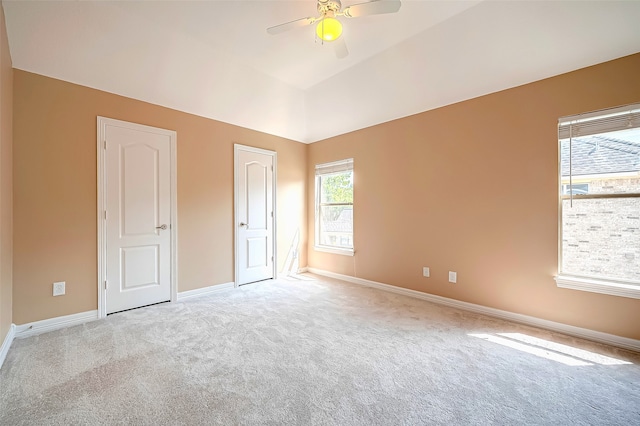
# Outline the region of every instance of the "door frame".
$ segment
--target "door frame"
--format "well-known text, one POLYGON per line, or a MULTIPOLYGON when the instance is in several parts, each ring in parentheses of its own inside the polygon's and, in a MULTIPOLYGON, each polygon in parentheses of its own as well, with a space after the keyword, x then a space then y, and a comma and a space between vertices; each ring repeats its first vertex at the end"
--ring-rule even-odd
POLYGON ((171 302, 177 301, 177 236, 178 232, 177 219, 177 131, 163 129, 124 121, 97 116, 97 229, 98 303, 98 318, 106 318, 106 290, 105 285, 106 279, 107 253, 106 246, 107 242, 106 233, 106 160, 105 149, 106 145, 105 134, 106 126, 110 125, 124 128, 169 136, 170 140, 170 244, 170 274, 171 302))
POLYGON ((234 287, 239 287, 239 261, 238 263, 239 256, 238 233, 239 213, 238 209, 239 173, 240 172, 238 155, 240 151, 244 151, 267 155, 271 156, 273 160, 273 171, 272 200, 273 210, 272 227, 273 279, 277 278, 277 209, 276 197, 277 191, 277 152, 259 148, 238 144, 234 144, 234 237, 234 287))

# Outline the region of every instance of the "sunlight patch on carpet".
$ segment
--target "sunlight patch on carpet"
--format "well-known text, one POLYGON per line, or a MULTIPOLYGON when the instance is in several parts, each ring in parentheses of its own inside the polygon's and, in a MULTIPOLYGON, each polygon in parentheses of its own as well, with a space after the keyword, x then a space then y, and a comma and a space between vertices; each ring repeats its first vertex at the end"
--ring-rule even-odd
POLYGON ((480 333, 478 334, 469 334, 469 336, 478 338, 518 350, 524 352, 571 366, 588 366, 596 364, 605 365, 616 365, 633 364, 630 362, 621 360, 584 350, 519 333, 507 333, 485 334, 480 333))

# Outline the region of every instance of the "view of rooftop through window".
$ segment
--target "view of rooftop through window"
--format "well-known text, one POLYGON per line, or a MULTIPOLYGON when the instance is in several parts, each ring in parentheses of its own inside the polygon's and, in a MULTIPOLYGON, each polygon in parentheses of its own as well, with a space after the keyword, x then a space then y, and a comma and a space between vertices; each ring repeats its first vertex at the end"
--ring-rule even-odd
POLYGON ((562 218, 561 273, 578 276, 599 278, 640 283, 640 127, 574 138, 561 140, 561 176, 562 218))

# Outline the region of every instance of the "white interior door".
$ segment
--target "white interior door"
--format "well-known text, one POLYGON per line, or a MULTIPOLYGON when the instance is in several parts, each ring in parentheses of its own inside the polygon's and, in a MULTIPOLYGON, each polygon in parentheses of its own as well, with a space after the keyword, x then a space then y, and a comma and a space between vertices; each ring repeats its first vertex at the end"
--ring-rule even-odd
POLYGON ((240 285, 263 280, 275 277, 274 263, 275 259, 274 248, 274 198, 275 152, 268 151, 236 145, 235 150, 236 192, 236 284, 240 285))
POLYGON ((106 252, 105 256, 106 302, 106 314, 171 300, 171 224, 171 136, 173 132, 120 122, 113 121, 104 124, 105 150, 105 224, 106 252))

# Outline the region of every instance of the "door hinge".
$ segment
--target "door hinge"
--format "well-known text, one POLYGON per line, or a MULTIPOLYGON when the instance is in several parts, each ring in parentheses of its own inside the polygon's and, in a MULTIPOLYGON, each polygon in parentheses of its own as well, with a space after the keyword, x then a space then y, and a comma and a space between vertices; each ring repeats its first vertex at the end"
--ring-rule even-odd
POLYGON ((104 282, 104 288, 105 290, 108 289, 108 282, 106 279, 104 282))
POLYGON ((103 142, 103 147, 106 151, 107 147, 107 142, 105 139, 103 142))
POLYGON ((274 256, 271 256, 271 260, 273 263, 274 259, 274 256))
POLYGON ((271 171, 274 171, 274 167, 275 166, 271 165, 271 171))
POLYGON ((107 212, 105 209, 104 214, 104 220, 107 220, 107 212))
POLYGON ((274 213, 272 210, 271 215, 272 219, 274 217, 274 213))

